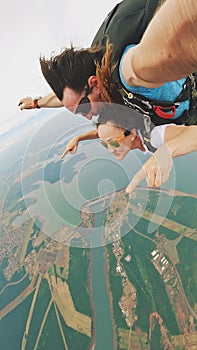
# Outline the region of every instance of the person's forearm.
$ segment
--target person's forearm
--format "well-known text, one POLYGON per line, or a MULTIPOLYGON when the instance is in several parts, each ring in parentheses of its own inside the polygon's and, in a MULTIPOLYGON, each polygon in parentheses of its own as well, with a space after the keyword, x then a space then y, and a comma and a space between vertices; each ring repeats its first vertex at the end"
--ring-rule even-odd
POLYGON ((167 0, 156 14, 145 32, 140 44, 136 55, 133 60, 133 67, 137 67, 135 74, 146 81, 159 83, 178 79, 188 75, 197 69, 197 0, 167 0))
POLYGON ((66 154, 70 153, 72 154, 76 153, 78 146, 79 142, 86 140, 89 140, 98 138, 98 131, 94 129, 90 131, 82 134, 76 135, 78 136, 73 137, 67 145, 65 151, 62 153, 61 158, 62 159, 64 158, 66 154))
POLYGON ((98 130, 94 130, 94 129, 90 131, 76 136, 77 141, 79 142, 81 141, 94 139, 98 138, 98 130))
POLYGON ((40 98, 37 103, 40 108, 48 108, 63 107, 63 104, 62 103, 57 97, 54 93, 51 93, 45 96, 40 98))
POLYGON ((176 80, 184 77, 197 70, 197 0, 167 0, 156 13, 146 30, 139 44, 135 47, 130 49, 130 53, 125 55, 125 63, 126 67, 123 71, 123 76, 130 85, 139 85, 147 87, 151 87, 158 86, 168 81, 176 80))
POLYGON ((33 99, 31 96, 25 97, 20 100, 18 104, 19 105, 21 110, 31 109, 40 108, 47 108, 51 107, 52 108, 59 107, 63 107, 63 105, 62 103, 57 97, 54 93, 51 93, 47 95, 46 96, 33 99))
POLYGON ((192 152, 197 151, 197 127, 196 125, 192 125, 184 128, 182 133, 181 133, 174 138, 165 143, 169 150, 171 154, 172 158, 174 158, 180 156, 185 155, 192 152))

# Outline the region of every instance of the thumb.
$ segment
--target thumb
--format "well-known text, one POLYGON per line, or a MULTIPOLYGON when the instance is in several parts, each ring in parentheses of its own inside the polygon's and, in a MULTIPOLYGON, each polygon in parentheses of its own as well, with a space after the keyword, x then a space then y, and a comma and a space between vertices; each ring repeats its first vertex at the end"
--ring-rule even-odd
POLYGON ((75 146, 70 152, 71 154, 75 154, 77 150, 77 146, 75 146))

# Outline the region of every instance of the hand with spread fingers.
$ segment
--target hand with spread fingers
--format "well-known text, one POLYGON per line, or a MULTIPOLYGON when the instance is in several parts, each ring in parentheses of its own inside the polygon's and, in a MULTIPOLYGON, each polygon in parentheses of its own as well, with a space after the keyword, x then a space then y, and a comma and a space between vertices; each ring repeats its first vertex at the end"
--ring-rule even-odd
POLYGON ((23 98, 19 101, 18 105, 18 107, 19 105, 21 110, 28 109, 33 109, 34 107, 34 101, 32 97, 30 96, 23 98))
POLYGON ((171 152, 166 144, 164 144, 149 158, 140 170, 136 173, 131 182, 128 186, 127 185, 126 191, 128 194, 132 193, 142 180, 146 178, 147 185, 151 188, 156 187, 160 187, 163 183, 167 182, 168 178, 169 178, 173 163, 172 156, 171 152))
POLYGON ((77 138, 78 137, 73 137, 75 138, 72 138, 70 142, 67 145, 65 150, 61 156, 61 159, 63 159, 67 153, 75 154, 77 150, 78 146, 78 142, 79 142, 77 138))

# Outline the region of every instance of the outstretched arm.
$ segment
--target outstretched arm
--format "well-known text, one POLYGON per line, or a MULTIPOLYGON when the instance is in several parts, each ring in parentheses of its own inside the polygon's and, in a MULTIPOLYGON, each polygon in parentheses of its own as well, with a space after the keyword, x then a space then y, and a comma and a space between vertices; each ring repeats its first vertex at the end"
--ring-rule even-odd
POLYGON ((166 128, 165 139, 165 144, 160 147, 148 160, 138 172, 136 173, 131 182, 126 188, 126 192, 130 194, 139 184, 145 177, 148 187, 159 187, 168 180, 173 163, 172 159, 179 156, 185 155, 192 152, 197 151, 197 126, 191 125, 193 126, 169 126, 166 128), (172 139, 172 135, 174 136, 172 139))
POLYGON ((156 13, 146 30, 139 44, 127 51, 123 60, 123 76, 127 83, 134 86, 138 85, 146 87, 156 87, 168 81, 176 80, 184 77, 197 70, 197 0, 167 0, 156 13))
MULTIPOLYGON (((63 105, 62 103, 57 97, 54 93, 52 93, 40 98, 37 102, 38 106, 37 108, 48 108, 63 107, 63 105)), ((37 107, 35 107, 34 103, 34 99, 31 97, 25 97, 20 100, 18 105, 18 107, 19 105, 21 110, 28 109, 32 109, 37 107)))
POLYGON ((76 136, 72 138, 70 142, 67 145, 65 150, 61 156, 61 159, 63 159, 67 153, 71 153, 72 154, 76 153, 78 147, 78 143, 81 141, 94 139, 98 138, 98 131, 93 129, 93 130, 90 131, 76 136))

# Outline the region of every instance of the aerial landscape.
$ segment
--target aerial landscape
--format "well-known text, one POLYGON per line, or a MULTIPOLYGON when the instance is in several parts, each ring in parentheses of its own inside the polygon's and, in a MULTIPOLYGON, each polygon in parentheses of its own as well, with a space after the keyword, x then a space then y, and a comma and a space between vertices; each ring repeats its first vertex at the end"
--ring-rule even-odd
MULTIPOLYGON (((0 310, 1 332, 0 340, 4 350, 48 350, 56 348, 60 350, 91 349, 101 350, 154 349, 194 350, 197 345, 197 289, 196 285, 197 257, 197 229, 196 225, 197 209, 197 194, 177 189, 149 189, 145 186, 141 186, 129 197, 125 192, 125 183, 124 176, 117 183, 115 176, 119 179, 122 170, 104 155, 107 168, 107 162, 114 167, 115 190, 105 191, 99 195, 97 190, 93 191, 85 170, 97 172, 94 161, 91 168, 87 147, 83 146, 74 159, 70 158, 66 164, 72 168, 72 175, 61 168, 60 163, 53 158, 59 151, 64 139, 60 139, 53 149, 47 152, 48 157, 43 165, 42 159, 45 147, 37 149, 31 145, 22 162, 19 158, 1 171, 0 187, 1 191, 0 270, 0 310), (78 174, 83 188, 80 194, 88 194, 76 205, 73 201, 78 199, 74 191, 75 179, 78 174), (43 187, 48 201, 55 214, 42 211, 43 187), (55 193, 59 193, 60 184, 64 198, 59 195, 60 205, 56 207, 55 193), (163 212, 163 206, 157 206, 160 201, 169 207, 167 214, 163 212), (74 193, 72 198, 66 196, 67 188, 74 193), (65 205, 67 216, 62 209, 65 205)), ((98 183, 107 175, 99 173, 98 183)), ((99 146, 93 144, 92 149, 99 146)))
POLYGON ((46 0, 22 2, 6 1, 1 8, 1 75, 0 158, 0 350, 197 350, 197 103, 197 61, 195 53, 197 32, 197 2, 190 0, 151 0, 59 1, 55 4, 46 0))

